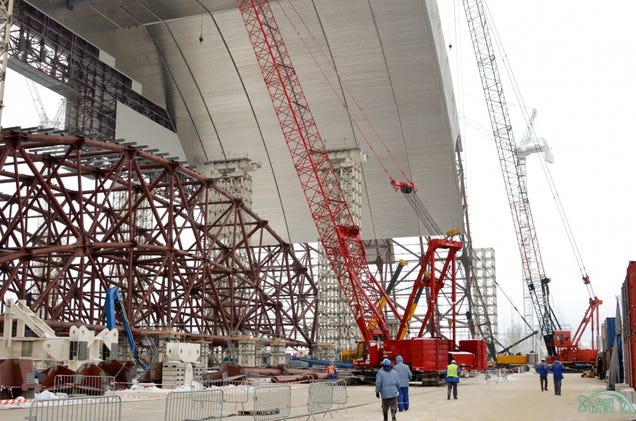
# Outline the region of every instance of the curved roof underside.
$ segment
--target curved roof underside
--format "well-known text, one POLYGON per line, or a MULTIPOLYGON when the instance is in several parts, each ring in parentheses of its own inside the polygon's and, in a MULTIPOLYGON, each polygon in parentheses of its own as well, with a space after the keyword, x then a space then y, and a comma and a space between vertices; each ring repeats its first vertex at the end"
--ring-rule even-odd
MULTIPOLYGON (((391 155, 418 187, 418 196, 443 230, 462 226, 461 198, 455 164, 456 115, 437 7, 434 0, 288 0, 271 2, 318 127, 329 149, 358 148, 369 158, 363 165, 362 212, 362 234, 365 239, 426 235, 408 202, 390 187, 390 179, 374 155, 375 151, 394 179, 403 180, 391 155), (374 133, 375 130, 390 150, 390 155, 374 133), (348 114, 343 103, 352 111, 348 114)), ((253 172, 253 209, 283 237, 293 242, 315 241, 317 235, 244 26, 234 0, 71 0, 72 10, 66 7, 66 0, 34 0, 30 2, 114 58, 116 68, 141 84, 143 95, 167 109, 176 123, 177 133, 189 164, 200 168, 204 162, 246 157, 263 165, 253 172)))

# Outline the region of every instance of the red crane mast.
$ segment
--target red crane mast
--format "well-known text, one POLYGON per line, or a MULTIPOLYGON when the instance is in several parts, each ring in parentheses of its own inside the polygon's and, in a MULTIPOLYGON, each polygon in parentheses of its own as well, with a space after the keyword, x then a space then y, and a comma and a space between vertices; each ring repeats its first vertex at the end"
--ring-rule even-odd
MULTIPOLYGON (((465 340, 456 347, 454 335, 452 339, 440 337, 423 338, 421 329, 418 338, 403 339, 415 305, 424 288, 429 288, 435 298, 449 269, 453 292, 453 321, 455 306, 455 252, 461 248, 461 242, 443 243, 438 247, 450 249, 441 277, 427 284, 423 276, 425 269, 420 272, 420 283, 416 283, 417 292, 409 298, 409 315, 400 317, 394 303, 371 273, 358 227, 355 223, 323 140, 320 135, 271 8, 267 0, 237 0, 239 8, 302 188, 326 255, 336 276, 342 295, 347 302, 362 335, 356 366, 362 369, 361 375, 375 374, 375 367, 382 358, 400 355, 411 365, 415 379, 437 383, 439 374, 451 359, 462 359, 462 367, 484 369, 486 365, 485 340, 465 340), (401 321, 401 338, 392 338, 382 309, 385 302, 396 319, 401 321)), ((422 266, 434 272, 434 251, 432 250, 422 262, 422 266)), ((434 325, 433 313, 436 302, 429 302, 429 322, 434 325)), ((413 191, 412 184, 401 190, 413 191)))
MULTIPOLYGON (((365 341, 371 342, 379 335, 389 339, 390 333, 384 318, 378 310, 381 299, 385 296, 384 290, 370 272, 358 227, 354 221, 324 142, 319 132, 277 23, 268 1, 264 0, 236 0, 258 62, 303 191, 327 257, 333 269, 344 297, 347 301, 365 341), (372 319, 377 328, 369 329, 372 319)), ((397 318, 397 312, 391 300, 386 299, 390 307, 397 318)))

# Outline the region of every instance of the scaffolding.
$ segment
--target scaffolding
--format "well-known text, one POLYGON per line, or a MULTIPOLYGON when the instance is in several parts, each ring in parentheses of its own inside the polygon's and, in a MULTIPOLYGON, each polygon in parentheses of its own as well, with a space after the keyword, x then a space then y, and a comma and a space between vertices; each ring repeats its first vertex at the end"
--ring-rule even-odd
POLYGON ((473 287, 472 296, 475 297, 479 295, 482 298, 476 302, 473 307, 475 322, 478 326, 489 322, 494 338, 499 338, 498 325, 498 320, 496 274, 496 262, 494 249, 490 248, 473 249, 473 260, 472 262, 473 270, 476 276, 476 283, 473 287))
MULTIPOLYGON (((343 296, 338 281, 324 252, 321 245, 319 245, 318 281, 317 282, 319 294, 318 307, 318 313, 320 321, 317 336, 319 343, 328 344, 335 344, 337 354, 345 349, 351 349, 360 338, 360 334, 356 324, 351 315, 351 309, 348 308, 347 301, 343 296)), ((363 156, 358 148, 351 149, 329 150, 329 158, 333 165, 352 214, 355 224, 359 226, 362 220, 361 211, 361 205, 362 171, 361 166, 363 156)))

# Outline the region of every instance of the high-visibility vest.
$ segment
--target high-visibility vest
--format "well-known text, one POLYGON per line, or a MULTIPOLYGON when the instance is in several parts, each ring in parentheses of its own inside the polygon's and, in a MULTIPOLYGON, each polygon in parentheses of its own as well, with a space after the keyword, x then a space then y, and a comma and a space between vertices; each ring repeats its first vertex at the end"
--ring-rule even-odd
POLYGON ((453 377, 458 378, 458 366, 455 364, 449 364, 447 367, 447 377, 453 377))

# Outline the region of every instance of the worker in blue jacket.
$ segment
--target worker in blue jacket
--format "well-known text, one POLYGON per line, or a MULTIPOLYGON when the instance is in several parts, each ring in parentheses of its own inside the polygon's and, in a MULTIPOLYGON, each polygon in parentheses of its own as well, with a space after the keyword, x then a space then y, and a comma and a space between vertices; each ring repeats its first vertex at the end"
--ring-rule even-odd
POLYGON ((376 385, 375 390, 376 398, 382 398, 382 409, 384 421, 388 421, 388 412, 390 408, 392 417, 392 421, 396 421, 397 404, 397 400, 399 384, 399 377, 397 372, 393 368, 390 359, 384 359, 381 366, 376 375, 376 385))
POLYGON ((561 395, 561 387, 563 378, 564 378, 563 374, 564 368, 563 364, 559 360, 555 360, 551 367, 553 375, 555 395, 561 395))
POLYGON ((547 379, 548 375, 549 367, 545 360, 546 359, 542 359, 540 364, 537 365, 536 369, 539 375, 541 391, 547 391, 548 389, 548 381, 547 379))
POLYGON ((409 383, 412 377, 412 373, 408 365, 403 362, 403 358, 400 354, 395 359, 396 363, 393 368, 397 373, 399 378, 399 382, 398 401, 397 403, 399 412, 409 410, 409 383))
POLYGON ((458 399, 458 394, 457 389, 459 381, 459 376, 461 375, 461 371, 455 360, 452 360, 445 370, 445 380, 447 384, 447 399, 450 400, 451 392, 452 391, 454 399, 458 399))

